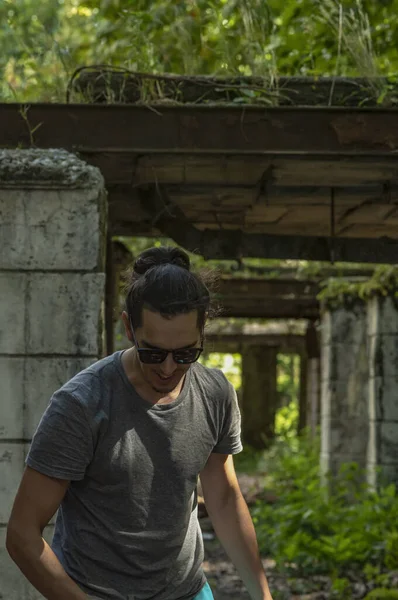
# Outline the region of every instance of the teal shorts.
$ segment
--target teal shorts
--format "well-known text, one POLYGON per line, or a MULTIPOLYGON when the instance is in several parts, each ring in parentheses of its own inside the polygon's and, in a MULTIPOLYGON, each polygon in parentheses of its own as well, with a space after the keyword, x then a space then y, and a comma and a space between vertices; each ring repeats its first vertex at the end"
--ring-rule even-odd
MULTIPOLYGON (((193 600, 214 600, 214 596, 213 595, 210 587, 208 583, 206 583, 200 592, 195 596, 193 600)), ((92 600, 98 600, 93 596, 88 597, 92 600)))
MULTIPOLYGON (((199 593, 195 596, 193 600, 214 600, 214 596, 213 595, 210 587, 208 583, 205 584, 205 585, 199 593)), ((88 597, 92 600, 98 600, 93 596, 88 597)))
POLYGON ((193 600, 214 600, 214 596, 213 595, 210 587, 208 583, 205 584, 205 585, 199 593, 195 596, 193 600))

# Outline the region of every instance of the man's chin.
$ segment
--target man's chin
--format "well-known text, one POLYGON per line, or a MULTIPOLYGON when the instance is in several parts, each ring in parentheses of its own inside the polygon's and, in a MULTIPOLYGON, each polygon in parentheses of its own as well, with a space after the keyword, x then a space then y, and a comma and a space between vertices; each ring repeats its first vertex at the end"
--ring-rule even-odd
POLYGON ((154 391, 158 393, 165 394, 169 394, 173 392, 177 387, 185 375, 178 374, 181 376, 175 376, 171 377, 169 381, 167 379, 163 381, 160 377, 155 377, 157 378, 150 383, 154 391))
POLYGON ((176 386, 171 387, 173 388, 168 387, 170 388, 163 387, 163 388, 156 387, 153 385, 152 384, 152 389, 157 393, 165 395, 172 393, 175 390, 176 386))

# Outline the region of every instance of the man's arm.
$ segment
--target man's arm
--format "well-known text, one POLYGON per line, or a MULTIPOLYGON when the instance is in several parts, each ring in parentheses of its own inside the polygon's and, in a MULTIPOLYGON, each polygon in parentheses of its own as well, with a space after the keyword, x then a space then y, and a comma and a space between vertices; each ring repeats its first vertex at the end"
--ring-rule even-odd
POLYGON ((27 467, 23 476, 14 504, 8 526, 6 546, 11 557, 25 576, 40 593, 48 600, 87 600, 87 596, 66 573, 53 551, 42 537, 43 530, 57 510, 64 496, 69 485, 69 481, 51 478, 27 467))
POLYGON ((235 472, 232 455, 212 453, 200 476, 206 508, 218 537, 228 555, 236 567, 250 595, 252 600, 272 600, 266 577, 259 554, 257 541, 253 523, 246 503, 241 493, 235 472))

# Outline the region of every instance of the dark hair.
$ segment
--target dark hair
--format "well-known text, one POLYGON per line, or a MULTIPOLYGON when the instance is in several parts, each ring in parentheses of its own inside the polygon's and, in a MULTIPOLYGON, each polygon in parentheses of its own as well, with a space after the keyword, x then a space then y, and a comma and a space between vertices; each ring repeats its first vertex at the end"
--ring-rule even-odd
POLYGON ((190 258, 181 248, 163 246, 148 249, 141 253, 136 260, 132 270, 128 275, 127 292, 125 306, 127 312, 131 318, 134 329, 142 324, 142 309, 146 308, 167 318, 197 310, 198 314, 198 329, 203 332, 207 317, 213 312, 210 291, 204 277, 190 271, 190 258))

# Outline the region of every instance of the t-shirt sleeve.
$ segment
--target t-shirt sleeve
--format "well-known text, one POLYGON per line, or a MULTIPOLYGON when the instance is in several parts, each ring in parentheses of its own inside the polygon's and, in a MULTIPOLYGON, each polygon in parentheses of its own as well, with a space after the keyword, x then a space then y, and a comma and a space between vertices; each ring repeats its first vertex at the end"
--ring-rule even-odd
POLYGON ((30 449, 26 459, 27 465, 47 476, 75 481, 83 479, 87 467, 92 460, 94 448, 92 432, 82 404, 72 394, 61 389, 54 394, 42 418, 34 435, 30 449))
POLYGON ((243 447, 241 441, 241 418, 236 391, 230 382, 228 382, 228 393, 226 401, 225 409, 220 432, 217 443, 213 450, 214 453, 227 454, 236 454, 242 451, 243 447))

